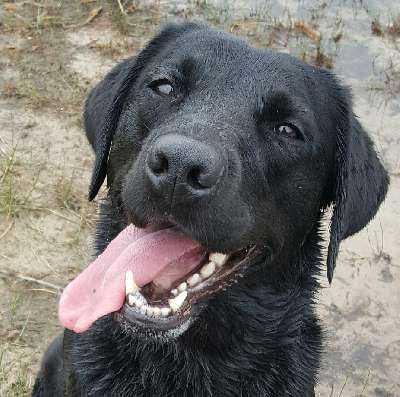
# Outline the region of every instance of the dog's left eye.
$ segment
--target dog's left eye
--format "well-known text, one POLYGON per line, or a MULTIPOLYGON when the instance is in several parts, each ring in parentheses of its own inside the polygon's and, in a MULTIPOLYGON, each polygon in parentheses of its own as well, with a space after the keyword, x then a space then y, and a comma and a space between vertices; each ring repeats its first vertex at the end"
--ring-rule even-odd
POLYGON ((294 139, 302 139, 302 135, 299 129, 295 126, 291 124, 285 123, 283 124, 277 125, 274 129, 277 134, 287 138, 294 139))
POLYGON ((159 80, 152 83, 151 84, 150 86, 154 92, 155 92, 159 95, 164 96, 170 96, 174 95, 174 90, 172 85, 168 80, 164 79, 163 80, 159 80))

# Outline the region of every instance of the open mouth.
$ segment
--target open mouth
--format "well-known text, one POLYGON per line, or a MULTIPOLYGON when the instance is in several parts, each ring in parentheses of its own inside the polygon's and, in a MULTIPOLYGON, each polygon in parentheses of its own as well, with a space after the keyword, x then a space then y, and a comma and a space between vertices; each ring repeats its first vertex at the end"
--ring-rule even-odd
POLYGON ((204 297, 208 297, 228 288, 243 276, 247 261, 255 251, 254 247, 249 247, 231 254, 213 253, 204 252, 200 261, 195 267, 189 265, 189 272, 170 282, 169 286, 160 286, 157 279, 140 288, 135 284, 132 271, 127 271, 125 283, 126 287, 126 298, 124 306, 121 311, 128 320, 141 323, 147 326, 155 326, 162 329, 168 329, 178 325, 186 320, 192 313, 193 306, 204 297))
POLYGON ((105 315, 114 313, 116 318, 132 324, 137 324, 161 330, 171 330, 181 325, 195 313, 194 309, 201 300, 229 287, 242 277, 256 252, 254 245, 228 254, 209 252, 202 245, 176 226, 170 227, 161 227, 150 226, 142 230, 130 224, 114 239, 109 244, 105 251, 65 288, 59 304, 59 319, 63 326, 76 332, 83 332, 89 329, 94 322, 105 315))

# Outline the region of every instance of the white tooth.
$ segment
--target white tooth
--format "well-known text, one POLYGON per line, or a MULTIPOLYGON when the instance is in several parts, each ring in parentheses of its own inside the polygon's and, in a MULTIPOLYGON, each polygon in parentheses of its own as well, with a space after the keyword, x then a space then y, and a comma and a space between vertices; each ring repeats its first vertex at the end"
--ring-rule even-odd
POLYGON ((213 262, 218 266, 220 267, 224 265, 227 262, 228 256, 224 254, 220 253, 211 253, 209 256, 209 260, 213 262))
POLYGON ((135 306, 139 308, 143 306, 144 304, 144 302, 138 299, 135 299, 134 304, 135 302, 135 306))
POLYGON ((158 307, 154 307, 153 309, 155 317, 156 316, 160 316, 161 314, 161 309, 158 307))
POLYGON ((187 284, 186 282, 182 282, 178 287, 178 291, 181 292, 186 290, 187 288, 187 284))
POLYGON ((154 313, 154 308, 150 306, 148 306, 147 309, 147 315, 152 316, 154 313))
POLYGON ((207 278, 211 276, 214 272, 216 268, 216 264, 213 262, 209 262, 209 263, 205 265, 201 268, 200 273, 203 278, 207 278))
POLYGON ((148 303, 145 297, 138 291, 134 294, 134 295, 136 299, 136 305, 140 306, 145 305, 148 303))
POLYGON ((128 302, 129 305, 132 306, 141 307, 142 305, 147 303, 145 299, 141 294, 137 292, 138 293, 132 294, 128 294, 127 298, 128 302))
POLYGON ((189 285, 190 286, 194 286, 202 281, 202 279, 198 273, 196 273, 192 275, 187 281, 189 285))
POLYGON ((137 307, 141 307, 143 305, 147 305, 147 301, 143 295, 138 291, 136 291, 136 292, 132 294, 133 293, 128 294, 127 297, 128 304, 131 306, 136 305, 137 307))
POLYGON ((171 310, 170 308, 164 307, 162 308, 161 309, 161 315, 165 317, 166 317, 170 314, 171 310))
POLYGON ((172 295, 177 296, 179 292, 177 289, 172 289, 174 290, 171 290, 172 295))
POLYGON ((170 306, 173 311, 177 311, 183 304, 188 295, 187 291, 184 291, 179 294, 179 295, 172 299, 169 299, 168 301, 170 306))
POLYGON ((128 297, 128 304, 129 306, 133 306, 136 305, 136 300, 132 294, 128 294, 127 299, 128 297))
POLYGON ((146 305, 144 305, 140 307, 140 311, 142 314, 146 314, 148 306, 146 305))
POLYGON ((134 294, 135 292, 139 290, 139 288, 134 281, 133 276, 133 274, 131 270, 128 270, 125 275, 126 293, 126 295, 130 294, 134 294))

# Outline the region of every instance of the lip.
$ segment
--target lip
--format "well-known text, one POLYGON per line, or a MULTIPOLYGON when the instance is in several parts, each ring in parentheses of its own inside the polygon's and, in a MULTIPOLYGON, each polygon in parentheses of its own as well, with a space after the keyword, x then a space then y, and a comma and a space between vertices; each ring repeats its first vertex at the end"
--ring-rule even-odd
POLYGON ((231 254, 223 267, 219 269, 210 277, 199 284, 187 289, 187 298, 182 306, 177 311, 172 313, 166 317, 143 314, 138 308, 130 306, 126 300, 123 306, 117 314, 117 317, 135 328, 149 329, 154 331, 163 333, 172 331, 178 329, 183 329, 184 324, 190 324, 196 316, 204 307, 205 300, 217 295, 219 292, 224 291, 230 288, 245 276, 248 269, 254 261, 261 251, 254 245, 231 254))
POLYGON ((177 328, 190 316, 190 312, 186 313, 181 313, 164 318, 157 318, 145 315, 129 306, 126 302, 121 309, 119 313, 124 319, 130 323, 133 323, 140 326, 144 328, 150 328, 155 329, 161 331, 166 331, 177 328))

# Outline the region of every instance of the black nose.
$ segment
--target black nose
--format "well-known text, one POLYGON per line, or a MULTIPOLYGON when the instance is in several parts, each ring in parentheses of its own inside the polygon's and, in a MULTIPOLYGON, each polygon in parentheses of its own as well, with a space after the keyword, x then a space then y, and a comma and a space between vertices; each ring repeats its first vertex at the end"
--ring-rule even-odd
POLYGON ((168 134, 158 138, 153 145, 148 154, 146 168, 147 174, 154 188, 161 193, 170 199, 185 198, 185 199, 209 194, 214 186, 218 183, 223 174, 224 168, 222 159, 217 149, 205 143, 190 138, 172 134, 168 134))

